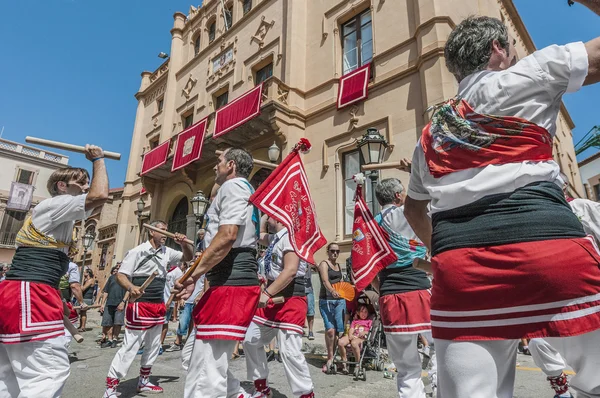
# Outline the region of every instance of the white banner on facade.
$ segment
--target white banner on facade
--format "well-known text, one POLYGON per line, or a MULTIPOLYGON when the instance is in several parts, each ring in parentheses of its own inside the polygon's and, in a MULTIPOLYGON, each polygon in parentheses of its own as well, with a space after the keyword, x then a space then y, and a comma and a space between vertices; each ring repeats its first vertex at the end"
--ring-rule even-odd
POLYGON ((34 187, 35 186, 16 182, 12 182, 9 196, 7 204, 7 209, 12 210, 24 211, 28 211, 30 208, 33 195, 34 187))

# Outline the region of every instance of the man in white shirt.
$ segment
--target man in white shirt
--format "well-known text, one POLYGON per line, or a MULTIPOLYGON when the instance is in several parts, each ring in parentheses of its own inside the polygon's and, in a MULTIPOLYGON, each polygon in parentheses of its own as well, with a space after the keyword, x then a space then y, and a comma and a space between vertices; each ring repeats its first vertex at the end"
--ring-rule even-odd
MULTIPOLYGON (((577 372, 571 381, 573 389, 595 396, 600 390, 597 370, 600 366, 600 270, 597 266, 600 256, 562 195, 558 164, 552 159, 552 143, 563 94, 600 81, 600 39, 544 48, 518 61, 507 28, 497 19, 486 17, 470 17, 457 26, 449 36, 445 49, 446 64, 459 82, 458 96, 436 107, 414 151, 405 215, 419 238, 431 249, 435 282, 432 290, 431 321, 438 357, 439 397, 511 397, 514 385, 514 366, 519 338, 545 337, 577 372)), ((600 15, 600 1, 580 0, 583 4, 600 15)))
POLYGON ((53 172, 46 185, 52 197, 41 201, 32 211, 31 217, 26 220, 16 238, 18 248, 12 260, 12 266, 0 288, 0 397, 36 397, 43 398, 60 396, 70 370, 70 366, 64 333, 64 309, 59 287, 60 278, 68 271, 69 255, 75 254, 72 236, 74 223, 89 216, 93 209, 105 203, 108 198, 108 181, 102 148, 86 145, 85 156, 93 164, 93 176, 91 182, 87 170, 79 168, 62 168, 53 172))
POLYGON ((187 298, 199 278, 205 274, 209 287, 200 300, 193 313, 197 332, 186 379, 184 396, 188 398, 213 397, 246 397, 237 379, 229 372, 228 365, 237 341, 242 341, 256 309, 260 294, 260 289, 257 275, 256 246, 259 225, 258 212, 248 200, 254 191, 247 179, 253 168, 252 155, 243 149, 231 148, 220 155, 215 170, 216 174, 215 181, 220 187, 207 212, 208 221, 206 226, 205 249, 201 261, 190 279, 182 285, 177 284, 175 289, 181 291, 180 297, 187 298))
MULTIPOLYGON (((185 242, 186 236, 176 232, 174 241, 182 247, 182 253, 165 246, 166 236, 158 232, 148 230, 149 240, 129 251, 123 260, 117 276, 117 282, 129 292, 129 297, 137 301, 128 303, 126 310, 126 321, 125 334, 122 346, 116 354, 111 364, 106 381, 106 389, 103 398, 113 398, 118 396, 117 389, 120 379, 124 377, 132 363, 142 342, 144 342, 144 349, 141 359, 140 374, 137 387, 137 392, 159 393, 163 392, 162 387, 152 384, 149 380, 152 365, 158 356, 161 346, 161 332, 165 319, 166 310, 164 297, 167 271, 172 266, 191 259, 193 254, 193 247, 185 242), (140 287, 155 270, 159 274, 144 291, 140 291, 140 287)), ((167 228, 166 222, 160 221, 153 221, 150 225, 163 230, 167 228)))

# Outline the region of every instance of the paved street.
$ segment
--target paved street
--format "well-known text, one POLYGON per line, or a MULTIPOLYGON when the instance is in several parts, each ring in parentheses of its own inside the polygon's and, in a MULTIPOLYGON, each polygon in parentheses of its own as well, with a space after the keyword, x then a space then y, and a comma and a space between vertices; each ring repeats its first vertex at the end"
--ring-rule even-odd
MULTIPOLYGON (((95 313, 90 312, 89 324, 94 329, 83 334, 85 339, 83 344, 72 343, 70 352, 73 353, 72 372, 62 398, 89 398, 102 396, 106 374, 109 366, 117 349, 98 349, 95 340, 100 331, 99 325, 99 316, 95 313)), ((318 397, 344 398, 349 397, 368 397, 387 398, 398 397, 395 393, 395 380, 385 379, 382 372, 371 371, 367 372, 367 381, 354 381, 351 376, 337 375, 326 375, 319 371, 325 359, 318 353, 323 342, 322 326, 316 328, 317 333, 312 350, 315 354, 307 354, 308 361, 318 397)), ((535 366, 530 356, 518 355, 517 377, 514 398, 546 398, 552 396, 544 376, 535 366)), ((166 353, 159 357, 153 368, 153 377, 165 388, 165 397, 182 397, 185 374, 181 367, 180 352, 166 353)), ((271 375, 270 379, 275 398, 293 397, 284 376, 282 365, 274 361, 269 364, 271 375)), ((139 367, 139 356, 130 369, 126 379, 121 385, 121 398, 140 397, 145 395, 136 395, 136 384, 139 367)), ((246 373, 245 360, 242 358, 232 362, 234 374, 244 381, 246 373)), ((245 382, 241 385, 251 390, 251 383, 245 382)), ((171 323, 171 330, 175 329, 175 323, 171 323)), ((174 337, 168 337, 167 341, 172 341, 174 337)))

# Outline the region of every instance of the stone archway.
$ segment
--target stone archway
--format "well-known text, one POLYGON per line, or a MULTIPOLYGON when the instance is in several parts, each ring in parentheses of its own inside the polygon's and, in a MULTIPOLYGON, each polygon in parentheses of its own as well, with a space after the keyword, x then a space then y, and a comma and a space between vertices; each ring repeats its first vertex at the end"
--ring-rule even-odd
MULTIPOLYGON (((178 232, 185 235, 187 232, 187 219, 189 208, 188 200, 186 197, 182 197, 176 206, 171 216, 168 221, 168 231, 174 233, 178 232)), ((168 238, 166 242, 166 246, 170 247, 177 250, 181 250, 180 249, 179 245, 174 242, 173 239, 168 238)))
POLYGON ((258 170, 254 173, 254 174, 250 180, 250 184, 252 185, 254 189, 257 189, 268 177, 271 174, 272 170, 266 168, 262 168, 258 170))

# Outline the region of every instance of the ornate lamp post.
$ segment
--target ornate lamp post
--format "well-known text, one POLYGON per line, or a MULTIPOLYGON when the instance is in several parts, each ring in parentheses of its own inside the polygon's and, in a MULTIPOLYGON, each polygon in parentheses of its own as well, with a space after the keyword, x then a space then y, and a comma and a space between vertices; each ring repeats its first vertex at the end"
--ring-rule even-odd
MULTIPOLYGON (((389 145, 385 139, 376 128, 368 128, 365 134, 357 142, 357 146, 359 150, 363 165, 378 164, 382 162, 386 150, 389 145)), ((372 170, 368 175, 372 182, 371 195, 372 196, 373 210, 376 208, 376 200, 374 190, 373 188, 378 180, 379 174, 377 170, 372 170)))
POLYGON ((92 246, 96 236, 94 232, 93 231, 89 231, 84 234, 82 241, 84 250, 82 264, 80 279, 82 285, 83 285, 85 266, 86 259, 87 255, 87 252, 91 247, 92 246))
POLYGON ((140 195, 140 199, 136 202, 137 210, 137 214, 139 231, 138 244, 140 244, 142 239, 142 228, 143 214, 142 214, 145 207, 145 202, 141 196, 140 195))
POLYGON ((209 205, 209 199, 205 195, 202 190, 198 190, 195 195, 190 201, 192 205, 192 209, 196 219, 196 226, 195 235, 194 239, 197 240, 198 230, 202 227, 204 216, 209 205))
POLYGON ((271 163, 276 163, 279 158, 280 154, 280 149, 276 144, 276 142, 274 142, 273 145, 268 148, 268 156, 271 163))

